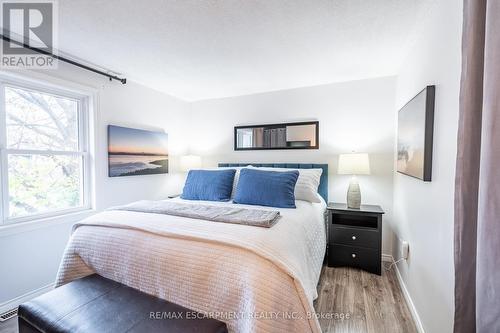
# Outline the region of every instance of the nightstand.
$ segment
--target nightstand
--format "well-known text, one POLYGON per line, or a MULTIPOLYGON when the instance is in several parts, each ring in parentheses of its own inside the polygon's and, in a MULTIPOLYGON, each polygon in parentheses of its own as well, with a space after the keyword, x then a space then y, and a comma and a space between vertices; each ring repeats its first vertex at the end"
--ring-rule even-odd
POLYGON ((333 203, 329 203, 327 208, 328 210, 329 222, 328 261, 328 266, 333 267, 347 266, 359 268, 375 274, 381 275, 381 251, 382 229, 382 216, 384 212, 380 206, 372 205, 361 205, 360 209, 349 209, 346 204, 333 203))

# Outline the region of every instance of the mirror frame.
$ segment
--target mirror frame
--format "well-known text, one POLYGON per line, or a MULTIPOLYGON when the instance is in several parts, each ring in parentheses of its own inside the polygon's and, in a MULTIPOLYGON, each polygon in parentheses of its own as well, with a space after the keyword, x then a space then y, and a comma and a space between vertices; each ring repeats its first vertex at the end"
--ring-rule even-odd
POLYGON ((234 151, 259 150, 278 150, 301 149, 319 149, 319 121, 307 121, 305 122, 298 122, 282 123, 266 124, 254 125, 234 126, 234 151), (238 129, 258 128, 261 127, 276 128, 286 126, 292 126, 294 125, 315 125, 315 138, 316 144, 315 146, 303 147, 257 147, 241 148, 237 147, 237 133, 238 129))

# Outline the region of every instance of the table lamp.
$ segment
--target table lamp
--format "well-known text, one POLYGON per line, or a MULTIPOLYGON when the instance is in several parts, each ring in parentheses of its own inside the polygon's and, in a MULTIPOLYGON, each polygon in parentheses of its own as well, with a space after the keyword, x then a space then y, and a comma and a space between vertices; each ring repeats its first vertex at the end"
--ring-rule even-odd
POLYGON ((349 154, 340 154, 339 157, 338 170, 338 174, 352 175, 349 186, 347 194, 347 204, 348 208, 359 209, 361 204, 361 194, 359 184, 356 175, 366 175, 370 174, 369 155, 365 153, 351 153, 349 154))

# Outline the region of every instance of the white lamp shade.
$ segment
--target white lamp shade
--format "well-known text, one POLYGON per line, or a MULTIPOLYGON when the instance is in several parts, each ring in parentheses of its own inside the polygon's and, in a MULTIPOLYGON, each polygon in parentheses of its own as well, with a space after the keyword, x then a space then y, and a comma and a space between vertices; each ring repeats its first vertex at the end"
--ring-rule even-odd
POLYGON ((359 175, 366 175, 370 174, 369 155, 365 153, 353 153, 349 154, 340 154, 339 157, 338 170, 338 174, 359 175))
POLYGON ((186 172, 192 169, 196 169, 201 167, 201 158, 200 156, 192 155, 184 155, 186 156, 182 156, 180 162, 180 166, 182 171, 186 172))

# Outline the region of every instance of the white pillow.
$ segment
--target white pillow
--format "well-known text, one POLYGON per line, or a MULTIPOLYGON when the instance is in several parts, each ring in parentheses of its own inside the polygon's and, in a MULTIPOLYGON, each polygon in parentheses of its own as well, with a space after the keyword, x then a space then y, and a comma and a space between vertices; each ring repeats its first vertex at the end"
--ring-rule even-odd
MULTIPOLYGON (((299 172, 299 175, 296 183, 294 192, 296 200, 301 200, 316 203, 322 202, 318 195, 318 189, 323 169, 305 169, 283 168, 261 167, 248 166, 249 168, 253 168, 261 170, 274 171, 282 172, 295 170, 299 172)), ((237 181, 235 175, 235 184, 237 181)), ((239 178, 239 170, 237 173, 239 178)))
POLYGON ((244 167, 219 167, 216 169, 234 169, 236 170, 233 182, 232 192, 231 195, 231 199, 233 199, 236 192, 236 190, 238 183, 241 169, 246 168, 246 166, 244 167))

